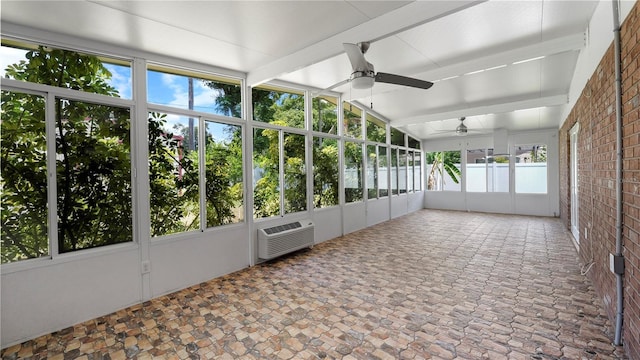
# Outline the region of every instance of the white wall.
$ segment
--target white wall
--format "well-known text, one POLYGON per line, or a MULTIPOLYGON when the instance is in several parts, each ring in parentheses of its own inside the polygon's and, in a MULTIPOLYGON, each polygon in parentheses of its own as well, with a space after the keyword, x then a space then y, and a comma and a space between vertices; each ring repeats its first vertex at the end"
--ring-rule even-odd
POLYGON ((74 254, 63 256, 53 261, 46 259, 37 259, 28 264, 20 264, 9 268, 2 266, 1 290, 1 331, 2 347, 65 328, 101 315, 141 302, 142 298, 139 252, 137 246, 127 245, 98 250, 90 256, 79 257, 74 254), (32 265, 27 268, 19 269, 25 265, 32 265))
POLYGON ((173 239, 153 240, 150 247, 150 277, 151 297, 155 297, 212 279, 212 278, 233 272, 249 266, 250 262, 250 244, 248 235, 248 225, 242 224, 238 226, 232 226, 214 231, 197 232, 188 236, 173 239))
POLYGON ((366 203, 366 216, 367 226, 372 226, 379 223, 386 221, 390 219, 390 201, 388 197, 384 197, 386 198, 368 200, 366 203))

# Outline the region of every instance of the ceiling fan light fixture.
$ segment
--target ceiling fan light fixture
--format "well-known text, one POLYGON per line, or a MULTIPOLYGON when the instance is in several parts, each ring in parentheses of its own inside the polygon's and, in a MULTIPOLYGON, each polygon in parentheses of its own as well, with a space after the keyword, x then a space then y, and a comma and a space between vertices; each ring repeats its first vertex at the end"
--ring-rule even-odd
POLYGON ((366 72, 363 71, 353 72, 351 82, 353 88, 358 89, 368 89, 373 87, 375 80, 374 76, 370 75, 366 72))
POLYGON ((468 132, 468 128, 467 127, 463 122, 465 118, 464 117, 460 119, 461 121, 461 122, 456 128, 456 135, 461 136, 466 136, 468 132))

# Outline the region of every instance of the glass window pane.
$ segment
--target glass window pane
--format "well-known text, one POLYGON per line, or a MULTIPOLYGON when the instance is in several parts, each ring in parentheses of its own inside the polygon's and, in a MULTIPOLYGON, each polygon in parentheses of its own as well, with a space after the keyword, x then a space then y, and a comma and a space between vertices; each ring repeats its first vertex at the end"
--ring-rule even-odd
POLYGON ((536 144, 534 145, 517 145, 515 155, 515 188, 516 193, 525 193, 546 194, 548 185, 547 176, 547 146, 543 144, 536 144))
POLYGON ((197 136, 197 119, 168 114, 150 113, 149 118, 149 161, 151 236, 159 236, 195 230, 200 230, 199 172, 199 164, 197 136))
POLYGON ((389 188, 388 179, 389 165, 387 153, 387 147, 383 146, 378 146, 378 179, 379 197, 385 197, 389 195, 389 188))
POLYGON ((398 171, 398 185, 400 194, 403 194, 407 192, 407 151, 403 149, 399 149, 399 157, 398 162, 399 166, 398 171))
POLYGON ((59 253, 125 242, 133 241, 132 219, 130 137, 130 110, 126 109, 63 99, 56 99, 56 145, 58 228, 59 253))
POLYGON ((407 189, 410 193, 415 191, 414 182, 414 155, 413 151, 408 151, 407 154, 407 183, 408 181, 407 189))
POLYGON ((337 134, 337 99, 333 97, 321 96, 313 98, 312 105, 313 103, 313 130, 316 131, 331 134, 337 134))
POLYGON ((404 147, 405 145, 404 133, 394 128, 391 128, 391 144, 404 147))
POLYGON ((339 164, 338 159, 338 143, 336 139, 315 137, 313 142, 314 190, 314 208, 321 208, 338 205, 339 164))
POLYGON ((279 157, 280 151, 279 130, 254 128, 253 149, 253 161, 254 217, 261 218, 280 215, 280 195, 279 172, 279 157))
POLYGON ((343 134, 345 136, 358 139, 362 139, 362 110, 359 108, 347 102, 343 102, 344 123, 343 134))
POLYGON ((0 198, 1 220, 0 232, 1 240, 1 263, 6 263, 49 255, 47 208, 48 202, 46 156, 45 99, 39 96, 6 91, 2 91, 0 131, 1 146, 1 165, 0 182, 1 194, 0 198))
POLYGON ((488 192, 509 192, 509 156, 499 155, 493 156, 493 149, 488 149, 487 152, 488 155, 487 160, 487 174, 488 192))
POLYGON ((87 54, 71 51, 6 40, 3 39, 0 51, 0 66, 1 76, 12 79, 99 94, 130 99, 132 95, 132 86, 131 65, 129 61, 87 54))
POLYGON ((370 141, 382 143, 386 143, 386 124, 381 120, 368 113, 367 113, 366 117, 367 121, 366 123, 367 129, 366 127, 367 140, 370 141))
POLYGON ((378 197, 378 171, 377 162, 376 145, 367 145, 367 185, 368 199, 374 199, 378 197))
POLYGON ((238 126, 210 121, 206 121, 205 135, 206 145, 205 153, 206 185, 206 218, 207 227, 212 227, 244 221, 243 187, 242 140, 242 128, 238 126))
POLYGON ((408 147, 415 149, 420 149, 420 141, 410 136, 408 136, 408 147))
POLYGON ((414 190, 417 191, 422 191, 422 176, 421 153, 417 151, 414 154, 414 190))
POLYGON ((397 195, 398 193, 398 152, 397 154, 398 149, 393 149, 393 148, 390 150, 391 154, 391 183, 392 195, 397 195))
POLYGON ((471 150, 467 150, 467 159, 466 172, 467 176, 466 187, 466 192, 487 192, 487 158, 485 149, 475 149, 471 150))
POLYGON ((252 89, 253 116, 253 120, 256 121, 298 128, 305 128, 304 102, 304 97, 303 93, 271 87, 258 87, 252 89))
POLYGON ((460 172, 461 167, 460 163, 461 153, 460 151, 442 151, 438 152, 430 152, 426 153, 426 163, 427 191, 461 191, 461 170, 460 172))
POLYGON ((345 200, 347 203, 361 201, 363 200, 363 178, 362 147, 360 143, 345 141, 344 158, 344 164, 345 200))
POLYGON ((147 100, 151 103, 225 116, 242 117, 241 94, 240 81, 212 76, 208 76, 188 71, 164 68, 151 65, 147 71, 147 100))
POLYGON ((304 135, 284 133, 284 197, 285 213, 291 213, 307 210, 307 185, 305 159, 305 155, 306 143, 304 135))

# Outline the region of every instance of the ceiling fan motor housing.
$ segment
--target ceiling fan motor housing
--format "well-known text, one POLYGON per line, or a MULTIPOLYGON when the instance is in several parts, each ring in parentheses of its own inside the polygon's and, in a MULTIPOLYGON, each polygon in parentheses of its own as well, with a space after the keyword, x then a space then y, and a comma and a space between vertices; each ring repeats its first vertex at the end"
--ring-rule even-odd
POLYGON ((368 89, 374 86, 375 79, 375 75, 374 71, 368 70, 362 71, 354 71, 351 75, 351 79, 352 87, 356 89, 368 89))

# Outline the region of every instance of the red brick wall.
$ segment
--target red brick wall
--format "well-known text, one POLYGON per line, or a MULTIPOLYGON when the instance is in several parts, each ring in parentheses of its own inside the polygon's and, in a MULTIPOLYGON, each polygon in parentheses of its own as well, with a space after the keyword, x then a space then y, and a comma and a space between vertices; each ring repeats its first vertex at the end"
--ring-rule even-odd
MULTIPOLYGON (((578 144, 580 255, 585 264, 593 264, 588 274, 603 302, 610 318, 615 325, 616 307, 615 277, 609 270, 609 253, 615 252, 616 192, 615 170, 616 154, 614 50, 612 43, 596 70, 587 83, 580 97, 560 130, 560 173, 561 217, 566 225, 570 227, 570 130, 576 122, 580 124, 578 144)), ((623 112, 623 254, 625 258, 623 340, 625 351, 631 359, 640 359, 640 52, 640 3, 636 2, 635 6, 622 25, 621 38, 623 112)))

